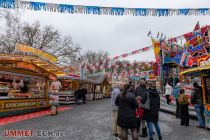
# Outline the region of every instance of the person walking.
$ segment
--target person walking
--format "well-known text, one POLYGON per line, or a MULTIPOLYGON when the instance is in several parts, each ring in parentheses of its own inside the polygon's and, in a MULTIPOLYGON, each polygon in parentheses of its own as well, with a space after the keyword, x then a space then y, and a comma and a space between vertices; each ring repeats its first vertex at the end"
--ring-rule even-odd
POLYGON ((181 89, 180 92, 178 99, 178 100, 180 107, 180 113, 181 121, 180 125, 190 126, 189 125, 189 107, 188 109, 189 102, 187 97, 184 93, 184 89, 181 89))
POLYGON ((204 128, 205 126, 205 122, 204 109, 203 100, 202 89, 201 85, 200 87, 196 81, 194 84, 193 82, 193 90, 192 97, 191 101, 193 105, 194 104, 195 109, 198 121, 199 121, 199 125, 197 125, 197 128, 204 128))
POLYGON ((120 136, 122 140, 126 140, 128 139, 127 134, 128 129, 132 130, 131 131, 132 137, 133 140, 138 140, 137 129, 137 121, 135 116, 135 112, 138 107, 138 106, 135 95, 132 93, 128 92, 128 91, 130 87, 129 85, 125 85, 122 93, 119 94, 116 99, 115 102, 118 107, 118 111, 117 124, 118 125, 121 127, 121 134, 120 136))
POLYGON ((168 82, 165 87, 165 95, 167 100, 167 104, 169 104, 171 101, 170 96, 172 95, 173 89, 170 84, 169 82, 168 82))
POLYGON ((148 129, 149 131, 149 139, 152 140, 153 140, 153 136, 154 134, 153 129, 153 125, 154 125, 159 138, 159 140, 163 140, 162 139, 161 131, 160 128, 158 120, 159 122, 159 116, 160 102, 160 98, 159 94, 156 89, 155 85, 151 83, 149 83, 148 86, 148 91, 146 99, 142 100, 142 103, 146 103, 148 99, 149 101, 149 109, 144 109, 144 116, 146 120, 148 129))
POLYGON ((113 85, 113 89, 111 95, 111 101, 112 111, 113 121, 112 125, 113 123, 112 127, 113 131, 113 135, 117 137, 120 135, 120 128, 117 124, 118 108, 118 106, 116 106, 115 101, 117 97, 121 92, 120 89, 120 85, 116 83, 113 85))
MULTIPOLYGON (((141 97, 141 100, 145 100, 147 95, 147 93, 146 84, 147 84, 144 78, 143 77, 140 81, 140 85, 138 86, 137 87, 135 91, 135 94, 137 98, 138 96, 141 97)), ((144 116, 144 114, 141 119, 141 123, 140 123, 142 126, 142 132, 140 136, 141 137, 147 137, 147 131, 146 122, 144 116)))

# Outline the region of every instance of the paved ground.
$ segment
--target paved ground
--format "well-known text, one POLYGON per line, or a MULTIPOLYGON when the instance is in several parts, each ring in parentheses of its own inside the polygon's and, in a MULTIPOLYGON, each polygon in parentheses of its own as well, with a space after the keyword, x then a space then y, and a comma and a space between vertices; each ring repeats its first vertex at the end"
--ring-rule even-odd
MULTIPOLYGON (((62 112, 56 116, 45 116, 11 124, 1 126, 0 130, 0 134, 4 134, 4 130, 33 130, 37 133, 38 131, 43 133, 43 130, 52 131, 55 135, 57 131, 61 133, 65 136, 59 137, 52 137, 48 136, 44 137, 21 138, 13 138, 5 137, 1 136, 0 140, 22 140, 28 139, 33 140, 48 139, 71 140, 113 140, 113 137, 111 135, 111 119, 110 102, 109 98, 97 101, 89 102, 88 104, 84 105, 73 106, 73 109, 62 112)), ((172 115, 164 113, 160 113, 160 123, 162 131, 163 140, 209 140, 210 136, 210 131, 195 128, 196 121, 192 120, 190 122, 191 125, 188 127, 183 127, 179 125, 179 121, 172 115)), ((139 140, 146 140, 149 138, 142 138, 139 140)))

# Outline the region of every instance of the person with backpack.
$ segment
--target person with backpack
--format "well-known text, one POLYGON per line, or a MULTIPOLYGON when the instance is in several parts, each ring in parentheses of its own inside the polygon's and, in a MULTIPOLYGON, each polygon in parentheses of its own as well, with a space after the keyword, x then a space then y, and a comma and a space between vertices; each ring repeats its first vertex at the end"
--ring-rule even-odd
POLYGON ((121 133, 120 137, 122 140, 126 140, 128 139, 127 132, 129 128, 131 130, 132 138, 134 140, 138 140, 137 129, 137 122, 135 114, 136 110, 138 107, 138 106, 135 95, 132 93, 128 92, 128 91, 130 87, 129 85, 125 85, 123 91, 117 97, 115 101, 115 103, 118 107, 117 125, 121 127, 121 133))
POLYGON ((180 113, 181 121, 180 125, 190 126, 189 125, 189 107, 188 109, 189 102, 187 96, 183 93, 185 92, 184 89, 181 89, 180 92, 178 99, 179 104, 180 108, 180 113))
POLYGON ((201 85, 200 87, 196 81, 194 84, 193 82, 193 91, 191 99, 191 103, 194 104, 195 109, 198 121, 199 121, 199 125, 197 125, 197 128, 205 128, 205 122, 204 109, 203 100, 202 89, 201 85))

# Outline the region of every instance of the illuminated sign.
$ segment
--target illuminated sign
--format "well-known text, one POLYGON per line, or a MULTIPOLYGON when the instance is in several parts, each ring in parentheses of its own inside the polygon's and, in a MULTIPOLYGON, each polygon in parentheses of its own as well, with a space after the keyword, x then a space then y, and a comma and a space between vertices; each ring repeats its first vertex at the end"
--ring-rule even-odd
POLYGON ((46 59, 54 63, 57 62, 57 58, 54 56, 41 50, 27 46, 28 45, 18 44, 17 43, 15 50, 16 48, 16 51, 27 53, 31 53, 38 56, 46 59))
POLYGON ((31 101, 27 101, 21 100, 23 101, 11 102, 11 101, 0 103, 0 112, 2 111, 9 110, 24 109, 29 108, 40 107, 44 107, 48 105, 46 101, 46 100, 31 101))
POLYGON ((210 55, 207 56, 207 57, 199 59, 199 63, 198 61, 200 67, 203 67, 210 66, 210 55))
POLYGON ((17 68, 20 68, 29 70, 36 71, 36 67, 33 65, 22 62, 18 62, 20 63, 17 63, 17 68))
POLYGON ((4 108, 7 109, 21 108, 27 107, 31 107, 36 106, 36 102, 14 102, 10 103, 5 103, 5 104, 4 108))

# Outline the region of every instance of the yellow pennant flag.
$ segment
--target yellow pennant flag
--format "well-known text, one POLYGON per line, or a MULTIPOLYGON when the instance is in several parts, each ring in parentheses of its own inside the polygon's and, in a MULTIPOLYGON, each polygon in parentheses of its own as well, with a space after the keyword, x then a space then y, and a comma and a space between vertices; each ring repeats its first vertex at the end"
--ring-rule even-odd
POLYGON ((160 48, 160 42, 159 41, 155 41, 151 36, 152 43, 154 47, 154 51, 156 59, 158 56, 159 58, 160 48))

